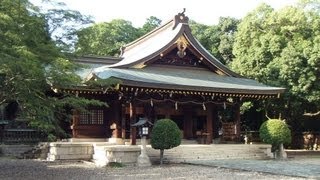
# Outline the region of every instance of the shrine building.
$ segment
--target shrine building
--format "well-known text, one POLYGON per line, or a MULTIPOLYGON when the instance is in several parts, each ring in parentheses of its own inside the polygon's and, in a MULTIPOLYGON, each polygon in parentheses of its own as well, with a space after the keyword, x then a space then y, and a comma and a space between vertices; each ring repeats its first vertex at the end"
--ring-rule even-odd
POLYGON ((81 76, 88 81, 112 78, 120 82, 112 88, 103 87, 99 88, 93 88, 84 85, 79 87, 60 90, 91 99, 97 99, 107 103, 110 107, 90 107, 88 112, 82 112, 74 111, 72 126, 72 132, 73 138, 107 138, 130 139, 131 144, 135 144, 138 136, 137 128, 130 126, 142 117, 146 118, 153 123, 158 119, 169 118, 176 122, 181 131, 181 136, 185 139, 194 139, 204 135, 207 144, 212 143, 214 139, 219 137, 219 130, 221 126, 221 115, 225 111, 230 112, 228 126, 224 126, 224 137, 233 141, 240 140, 240 106, 242 102, 251 99, 257 99, 278 98, 285 88, 273 87, 262 84, 254 80, 248 79, 232 71, 208 52, 192 34, 188 22, 188 17, 183 13, 179 13, 171 20, 136 40, 121 48, 121 55, 117 57, 79 57, 76 62, 88 65, 90 67, 80 72, 81 76))

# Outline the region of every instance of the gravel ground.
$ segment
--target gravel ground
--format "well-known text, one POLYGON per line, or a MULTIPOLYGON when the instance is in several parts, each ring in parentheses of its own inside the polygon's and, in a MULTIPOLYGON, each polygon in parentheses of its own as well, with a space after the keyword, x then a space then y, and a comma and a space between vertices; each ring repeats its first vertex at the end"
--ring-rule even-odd
POLYGON ((312 158, 295 158, 291 159, 291 158, 284 160, 257 160, 253 159, 249 160, 241 159, 230 159, 226 160, 208 161, 195 162, 192 164, 198 164, 205 165, 213 167, 223 167, 229 169, 245 170, 255 172, 261 172, 280 175, 292 176, 299 177, 303 177, 309 179, 320 179, 320 158, 316 157, 312 158))
POLYGON ((239 180, 246 179, 302 179, 300 178, 280 175, 276 175, 265 173, 260 173, 249 171, 236 170, 198 165, 176 164, 166 164, 162 166, 156 165, 149 167, 143 168, 132 166, 117 168, 112 167, 100 168, 95 167, 92 163, 84 162, 50 162, 35 160, 24 160, 4 158, 0 158, 0 179, 4 180, 11 179, 17 180, 21 179, 25 180, 34 179, 44 179, 48 180, 55 179, 63 180, 64 179, 68 180, 75 179, 79 180, 86 179, 84 180, 115 179, 193 179, 235 179, 239 180))

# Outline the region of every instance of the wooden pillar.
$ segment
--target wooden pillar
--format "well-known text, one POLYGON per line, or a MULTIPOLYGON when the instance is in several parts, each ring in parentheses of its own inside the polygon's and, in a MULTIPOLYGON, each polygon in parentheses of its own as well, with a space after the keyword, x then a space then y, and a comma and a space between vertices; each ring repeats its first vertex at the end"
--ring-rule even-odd
MULTIPOLYGON (((132 102, 133 103, 129 103, 129 112, 130 120, 131 124, 137 123, 136 122, 136 108, 134 103, 132 102)), ((130 129, 131 129, 130 137, 131 141, 130 145, 131 144, 132 145, 136 145, 136 127, 132 127, 132 125, 130 129)))
POLYGON ((219 138, 219 129, 221 125, 219 121, 217 106, 216 105, 212 105, 213 120, 212 129, 213 127, 213 139, 218 138, 219 138))
POLYGON ((171 113, 170 115, 171 112, 169 107, 171 107, 167 104, 169 103, 167 101, 166 104, 164 107, 165 117, 166 119, 170 119, 171 117, 170 118, 171 113))
POLYGON ((126 111, 125 105, 124 107, 122 103, 120 106, 121 106, 121 135, 122 139, 126 139, 125 134, 126 136, 126 122, 125 109, 126 111))
POLYGON ((75 110, 73 110, 72 120, 72 124, 71 126, 73 138, 76 138, 78 134, 77 131, 77 127, 79 123, 79 111, 75 110))
POLYGON ((235 132, 236 140, 239 141, 240 141, 240 132, 241 134, 240 130, 241 132, 240 125, 240 103, 236 103, 234 107, 235 117, 235 132))
POLYGON ((113 128, 113 138, 118 138, 119 136, 119 131, 118 131, 120 128, 120 121, 121 123, 120 116, 121 112, 120 103, 119 101, 115 101, 114 104, 114 109, 113 107, 114 113, 114 122, 116 125, 114 130, 113 128))
POLYGON ((193 133, 192 129, 193 125, 192 112, 192 107, 185 107, 183 111, 184 113, 184 137, 187 139, 193 138, 193 133))
POLYGON ((209 144, 213 143, 212 142, 213 134, 213 108, 212 104, 207 104, 206 107, 206 113, 207 117, 206 115, 207 127, 207 132, 205 133, 209 133, 207 135, 207 139, 206 143, 209 144))

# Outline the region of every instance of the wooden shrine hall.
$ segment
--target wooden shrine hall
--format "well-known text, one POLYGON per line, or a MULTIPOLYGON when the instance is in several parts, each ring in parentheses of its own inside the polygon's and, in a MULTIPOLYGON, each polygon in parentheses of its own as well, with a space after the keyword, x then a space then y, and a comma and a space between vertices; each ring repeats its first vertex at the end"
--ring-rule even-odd
POLYGON ((231 115, 227 117, 232 121, 232 130, 228 130, 232 141, 240 138, 240 106, 242 101, 246 99, 262 99, 279 97, 284 90, 283 88, 271 87, 241 76, 230 70, 208 52, 192 34, 188 22, 188 18, 183 12, 176 15, 173 19, 138 39, 121 48, 121 55, 117 57, 81 57, 75 61, 79 63, 86 64, 91 67, 78 73, 88 81, 95 81, 112 78, 119 81, 117 85, 112 88, 102 87, 97 89, 86 86, 62 90, 92 99, 98 99, 108 103, 109 107, 91 107, 88 112, 75 112, 73 117, 72 132, 74 138, 108 138, 131 139, 131 144, 135 144, 138 133, 135 127, 131 127, 140 117, 144 117, 153 123, 158 119, 169 118, 176 122, 181 131, 182 137, 186 139, 194 139, 200 136, 205 136, 207 144, 212 143, 213 139, 219 136, 218 132, 220 127, 220 114, 227 110, 231 115))

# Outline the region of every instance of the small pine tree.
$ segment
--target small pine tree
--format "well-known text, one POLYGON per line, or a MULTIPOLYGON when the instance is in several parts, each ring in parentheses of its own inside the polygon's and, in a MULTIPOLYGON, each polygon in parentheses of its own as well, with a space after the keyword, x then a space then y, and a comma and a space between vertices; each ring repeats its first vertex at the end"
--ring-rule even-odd
POLYGON ((179 146, 181 143, 181 139, 180 130, 175 122, 169 119, 161 119, 156 122, 151 133, 151 144, 152 148, 161 150, 160 151, 160 164, 164 163, 163 162, 163 159, 164 149, 170 149, 179 146))

